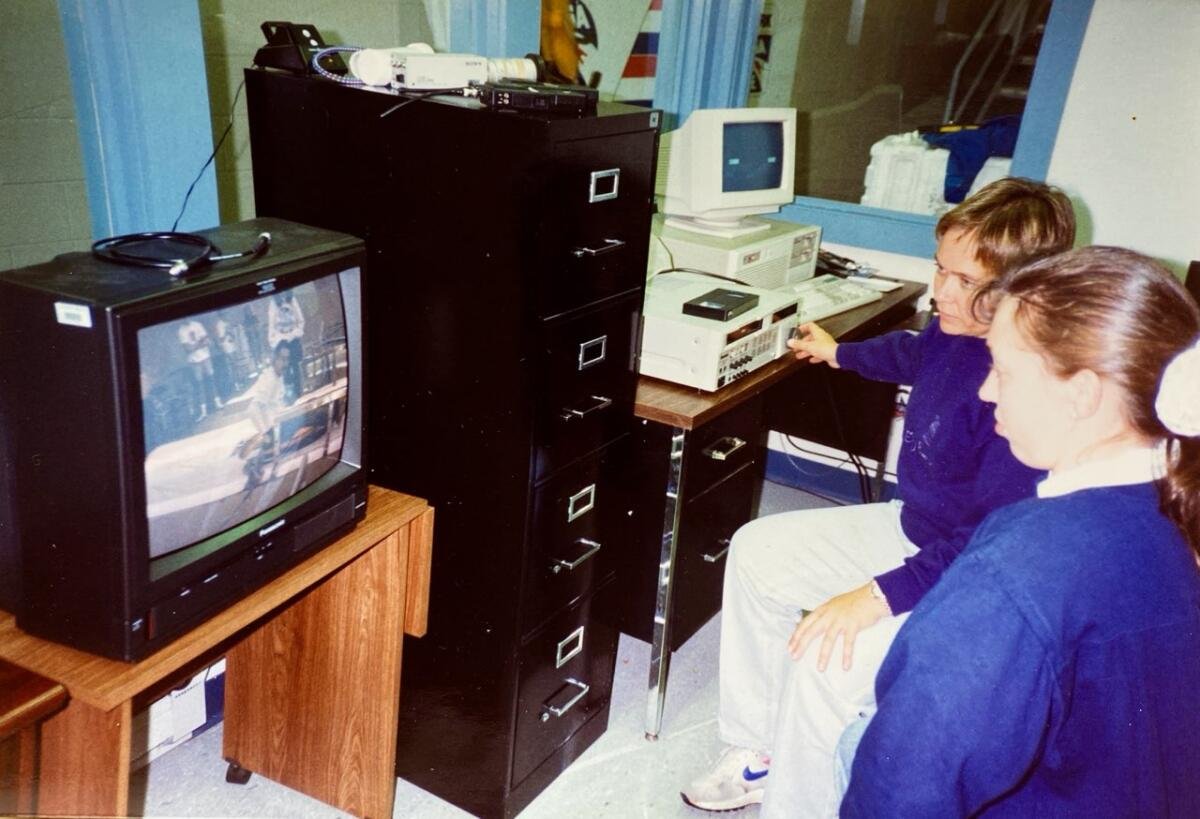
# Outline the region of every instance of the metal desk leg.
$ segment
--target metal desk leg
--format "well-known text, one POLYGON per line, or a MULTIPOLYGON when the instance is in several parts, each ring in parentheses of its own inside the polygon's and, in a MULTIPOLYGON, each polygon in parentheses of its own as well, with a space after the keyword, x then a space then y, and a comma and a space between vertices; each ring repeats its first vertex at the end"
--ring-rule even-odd
POLYGON ((671 653, 669 620, 680 513, 680 494, 683 460, 687 430, 673 427, 671 438, 670 463, 666 490, 659 573, 650 661, 649 684, 645 729, 646 739, 656 740, 660 732, 671 653))

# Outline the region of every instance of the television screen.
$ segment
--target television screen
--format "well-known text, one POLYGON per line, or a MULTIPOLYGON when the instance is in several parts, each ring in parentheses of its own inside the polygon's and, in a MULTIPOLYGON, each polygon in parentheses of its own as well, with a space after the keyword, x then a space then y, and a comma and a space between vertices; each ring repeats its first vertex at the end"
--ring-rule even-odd
POLYGON ((722 145, 723 157, 723 169, 722 190, 726 193, 780 188, 781 183, 783 160, 783 126, 778 122, 732 122, 724 124, 722 145))
POLYGON ((144 471, 149 558, 164 556, 228 529, 295 495, 339 463, 344 440, 348 390, 348 352, 346 319, 338 275, 329 276, 226 307, 138 329, 137 335, 145 450, 144 471))

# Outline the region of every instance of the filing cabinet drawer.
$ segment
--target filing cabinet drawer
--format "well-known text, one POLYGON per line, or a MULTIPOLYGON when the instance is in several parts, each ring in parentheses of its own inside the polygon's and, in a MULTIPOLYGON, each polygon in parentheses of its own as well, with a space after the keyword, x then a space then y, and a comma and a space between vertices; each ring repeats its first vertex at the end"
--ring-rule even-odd
POLYGON ((686 497, 696 498, 711 487, 760 457, 762 428, 761 419, 761 402, 755 397, 694 432, 686 445, 683 485, 686 497))
POLYGON ((671 649, 676 650, 721 608, 724 577, 731 538, 738 528, 750 519, 755 489, 761 477, 757 464, 744 464, 738 471, 713 487, 707 492, 685 503, 676 551, 675 576, 673 586, 671 649))
POLYGON ((531 519, 531 546, 525 565, 523 592, 522 634, 527 635, 560 609, 597 587, 615 571, 620 538, 627 537, 639 498, 631 497, 635 484, 628 479, 628 467, 633 437, 627 434, 600 452, 576 464, 538 487, 534 492, 531 519))
POLYGON ((642 304, 633 296, 564 320, 547 322, 543 325, 542 358, 538 368, 541 382, 536 435, 537 461, 536 474, 541 477, 582 455, 594 450, 628 430, 632 416, 632 404, 636 386, 633 360, 637 321, 642 304))
POLYGON ((550 188, 539 199, 554 206, 541 214, 536 244, 541 250, 539 305, 541 316, 554 316, 585 304, 640 287, 644 279, 648 246, 646 240, 652 196, 654 130, 595 139, 577 140, 557 144, 545 184, 550 188))
POLYGON ((565 612, 521 650, 518 690, 518 707, 513 755, 512 782, 515 787, 591 718, 604 709, 610 698, 618 635, 614 627, 592 617, 594 595, 565 612))

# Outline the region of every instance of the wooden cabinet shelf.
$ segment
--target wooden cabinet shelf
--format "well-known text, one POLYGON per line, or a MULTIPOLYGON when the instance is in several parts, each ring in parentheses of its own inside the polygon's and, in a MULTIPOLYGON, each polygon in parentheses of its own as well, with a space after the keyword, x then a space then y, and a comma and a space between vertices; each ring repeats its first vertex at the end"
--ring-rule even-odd
POLYGON ((64 685, 71 698, 67 707, 42 723, 37 811, 46 815, 128 816, 133 705, 135 698, 178 677, 185 669, 227 657, 224 755, 230 761, 349 812, 370 817, 391 817, 395 785, 393 767, 403 634, 425 633, 434 511, 422 499, 371 486, 366 516, 356 529, 146 659, 126 664, 35 638, 18 630, 11 615, 0 612, 0 657, 64 685))

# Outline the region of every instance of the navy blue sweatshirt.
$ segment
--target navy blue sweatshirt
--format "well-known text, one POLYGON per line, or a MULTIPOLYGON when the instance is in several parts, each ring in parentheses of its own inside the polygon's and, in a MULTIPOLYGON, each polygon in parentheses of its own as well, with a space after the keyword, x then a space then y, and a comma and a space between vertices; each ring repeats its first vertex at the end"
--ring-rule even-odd
POLYGON ((900 522, 907 537, 921 549, 901 566, 876 578, 894 614, 910 611, 960 553, 981 521, 994 509, 1033 495, 1040 474, 1015 460, 1006 441, 995 434, 993 406, 980 400, 977 394, 990 368, 990 355, 982 337, 943 334, 936 319, 917 336, 904 332, 891 333, 862 342, 840 344, 836 353, 839 366, 870 379, 911 385, 898 461, 899 497, 904 501, 900 522))
POLYGON ((973 541, 900 630, 875 681, 879 707, 858 748, 841 814, 850 817, 954 817, 972 815, 1027 817, 1200 817, 1200 596, 1200 576, 1194 556, 1174 525, 1159 512, 1158 493, 1151 482, 1123 486, 1084 489, 1054 498, 1026 500, 995 512, 979 529, 973 541))

